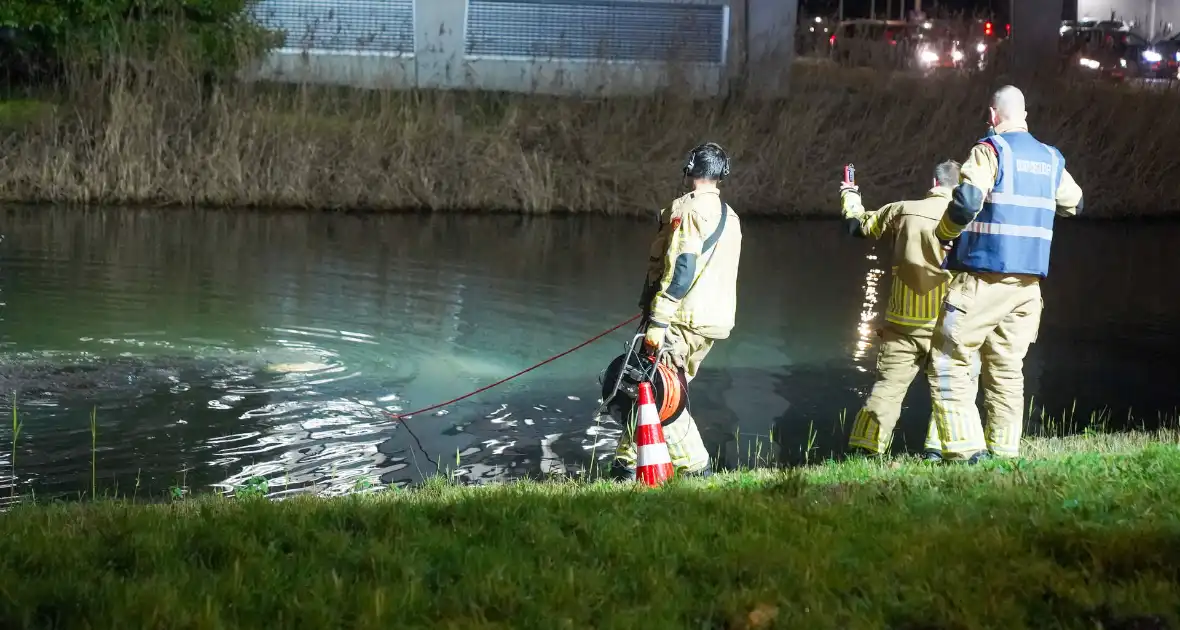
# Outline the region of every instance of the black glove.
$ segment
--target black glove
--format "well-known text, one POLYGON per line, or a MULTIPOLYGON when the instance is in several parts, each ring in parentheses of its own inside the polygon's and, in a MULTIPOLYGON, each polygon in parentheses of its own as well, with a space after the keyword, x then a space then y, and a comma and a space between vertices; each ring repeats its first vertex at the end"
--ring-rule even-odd
POLYGON ((658 282, 652 282, 654 283, 644 285, 638 305, 645 317, 650 315, 649 311, 651 307, 651 304, 658 290, 658 282))

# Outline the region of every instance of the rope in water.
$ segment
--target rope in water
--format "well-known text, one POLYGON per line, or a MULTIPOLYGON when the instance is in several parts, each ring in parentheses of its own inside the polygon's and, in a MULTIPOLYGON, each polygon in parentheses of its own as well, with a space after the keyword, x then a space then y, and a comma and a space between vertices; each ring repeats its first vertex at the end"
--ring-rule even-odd
POLYGON ((643 313, 639 313, 626 320, 572 348, 505 378, 464 395, 444 402, 403 414, 389 414, 396 420, 402 420, 421 413, 438 409, 466 399, 505 383, 510 381, 591 344, 639 319, 643 313))

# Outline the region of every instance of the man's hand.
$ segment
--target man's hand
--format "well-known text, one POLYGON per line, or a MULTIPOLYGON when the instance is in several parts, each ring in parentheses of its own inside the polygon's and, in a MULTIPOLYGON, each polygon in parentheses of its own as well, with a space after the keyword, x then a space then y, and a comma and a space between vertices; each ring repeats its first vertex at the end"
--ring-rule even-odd
POLYGON ((650 355, 655 356, 662 345, 667 329, 668 328, 649 324, 646 331, 644 341, 644 350, 650 355))
POLYGON ((855 172, 854 165, 850 163, 845 165, 843 169, 843 178, 841 182, 840 191, 842 195, 846 191, 858 192, 858 187, 855 183, 855 172))

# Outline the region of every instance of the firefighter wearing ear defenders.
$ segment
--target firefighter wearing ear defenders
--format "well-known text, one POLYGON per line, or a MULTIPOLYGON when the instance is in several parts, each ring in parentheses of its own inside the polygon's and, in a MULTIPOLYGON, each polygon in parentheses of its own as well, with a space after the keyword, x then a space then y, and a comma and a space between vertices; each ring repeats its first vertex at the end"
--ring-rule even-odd
MULTIPOLYGON (((738 215, 723 199, 717 184, 730 173, 729 159, 722 147, 712 142, 696 146, 688 155, 682 171, 685 180, 691 180, 691 190, 660 212, 660 228, 650 250, 649 266, 640 306, 644 311, 646 328, 644 350, 653 355, 666 351, 660 360, 684 371, 687 382, 691 382, 716 341, 728 338, 735 322, 737 278, 742 236, 738 215)), ((665 421, 664 432, 674 467, 684 472, 706 475, 711 472, 711 464, 698 429, 689 411, 685 409, 681 414, 665 421)), ((636 464, 635 446, 625 431, 617 451, 615 467, 633 477, 636 464)))

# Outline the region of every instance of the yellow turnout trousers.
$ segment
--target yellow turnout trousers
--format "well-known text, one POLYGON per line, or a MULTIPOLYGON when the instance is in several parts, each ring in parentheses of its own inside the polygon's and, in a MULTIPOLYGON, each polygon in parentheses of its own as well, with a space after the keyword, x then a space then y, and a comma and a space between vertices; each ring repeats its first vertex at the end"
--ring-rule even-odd
POLYGON ((932 392, 932 415, 938 426, 944 458, 965 459, 984 449, 999 457, 1018 457, 1023 427, 1024 397, 1023 362, 1029 347, 1037 339, 1043 308, 1039 279, 1034 276, 962 272, 952 280, 934 333, 928 375, 932 392), (987 419, 986 432, 975 403, 976 392, 970 380, 969 359, 978 352, 982 364, 981 382, 987 419))
MULTIPOLYGON (((709 464, 709 456, 694 419, 686 406, 682 413, 664 426, 663 430, 673 465, 677 469, 692 473, 704 470, 709 464)), ((668 329, 663 341, 663 347, 669 349, 663 360, 684 369, 687 382, 691 383, 698 371, 701 363, 712 348, 714 340, 701 336, 673 323, 668 329)), ((621 461, 628 469, 634 470, 637 465, 634 441, 635 420, 625 418, 621 420, 625 427, 616 450, 616 459, 621 461)))
MULTIPOLYGON (((869 396, 855 418, 849 441, 850 447, 863 449, 875 454, 885 454, 890 447, 905 397, 912 382, 929 361, 933 332, 928 328, 908 327, 888 322, 881 330, 881 338, 876 365, 877 376, 869 396)), ((942 448, 935 421, 931 416, 923 450, 941 452, 942 448)), ((975 379, 980 371, 977 358, 973 363, 971 391, 975 391, 975 379)))

